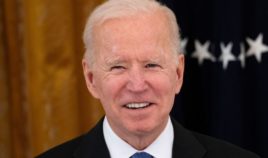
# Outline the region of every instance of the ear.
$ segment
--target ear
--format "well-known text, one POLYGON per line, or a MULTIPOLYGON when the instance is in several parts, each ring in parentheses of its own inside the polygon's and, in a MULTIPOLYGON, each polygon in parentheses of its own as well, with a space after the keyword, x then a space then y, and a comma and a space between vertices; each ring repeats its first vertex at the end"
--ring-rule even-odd
POLYGON ((96 82, 94 81, 96 81, 93 70, 91 69, 94 69, 90 67, 89 64, 86 59, 83 59, 82 62, 82 64, 84 76, 86 83, 87 87, 89 91, 92 95, 93 96, 98 99, 99 97, 99 96, 96 86, 96 82))
POLYGON ((175 90, 177 95, 180 91, 183 83, 184 70, 185 62, 184 56, 183 54, 179 54, 178 57, 178 65, 176 69, 177 77, 176 89, 175 90))

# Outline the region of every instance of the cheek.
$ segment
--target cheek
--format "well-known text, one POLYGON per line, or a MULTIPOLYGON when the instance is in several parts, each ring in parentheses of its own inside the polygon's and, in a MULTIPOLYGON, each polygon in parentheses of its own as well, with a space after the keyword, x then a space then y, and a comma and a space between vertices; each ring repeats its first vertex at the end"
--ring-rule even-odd
POLYGON ((154 94, 155 92, 156 96, 159 100, 159 102, 165 110, 163 111, 168 112, 166 111, 170 112, 170 111, 173 106, 176 93, 176 81, 177 83, 176 76, 174 75, 170 75, 170 73, 168 74, 165 73, 160 76, 156 77, 158 76, 150 77, 152 78, 151 82, 153 83, 154 94))
POLYGON ((176 76, 174 75, 169 75, 172 73, 161 73, 163 74, 155 75, 151 75, 150 78, 150 82, 152 85, 153 88, 154 86, 155 91, 162 95, 167 96, 165 95, 169 95, 171 96, 176 94, 176 81, 177 83, 176 76))
POLYGON ((120 89, 122 89, 124 82, 123 78, 112 76, 114 77, 107 77, 98 79, 98 84, 100 97, 101 101, 104 105, 109 104, 114 104, 114 98, 119 95, 120 89))

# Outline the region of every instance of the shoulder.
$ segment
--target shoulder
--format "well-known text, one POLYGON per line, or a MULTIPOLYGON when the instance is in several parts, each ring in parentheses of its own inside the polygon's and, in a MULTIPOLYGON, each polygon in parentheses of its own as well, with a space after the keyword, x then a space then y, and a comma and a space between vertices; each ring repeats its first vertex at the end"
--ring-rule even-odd
POLYGON ((38 156, 35 158, 52 158, 57 157, 66 158, 70 158, 72 157, 74 152, 76 149, 80 144, 84 137, 84 135, 78 137, 68 141, 64 143, 52 148, 38 156))
POLYGON ((102 155, 108 155, 108 149, 107 149, 103 135, 102 129, 102 125, 103 119, 101 119, 94 128, 93 128, 86 134, 77 137, 62 144, 52 148, 36 157, 37 158, 63 158, 84 157, 93 157, 99 153, 102 153, 102 155))
POLYGON ((45 152, 35 158, 54 158, 58 157, 71 158, 75 150, 80 144, 83 139, 84 135, 78 137, 68 141, 64 143, 54 147, 45 152))
POLYGON ((221 140, 205 135, 186 129, 175 120, 173 118, 172 121, 174 129, 174 138, 173 153, 174 157, 192 157, 213 158, 259 158, 257 155, 251 152, 234 145, 225 141, 221 140))
POLYGON ((202 144, 207 151, 206 153, 206 157, 215 157, 222 158, 220 157, 229 158, 238 158, 236 157, 243 158, 259 158, 257 155, 251 152, 234 145, 225 141, 210 137, 199 133, 193 132, 192 133, 197 140, 202 144))

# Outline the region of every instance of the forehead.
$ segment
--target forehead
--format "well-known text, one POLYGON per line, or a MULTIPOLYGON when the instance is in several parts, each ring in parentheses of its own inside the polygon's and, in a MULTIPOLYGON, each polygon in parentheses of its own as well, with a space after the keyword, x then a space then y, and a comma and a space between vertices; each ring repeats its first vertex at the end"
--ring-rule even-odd
POLYGON ((167 38, 168 33, 170 30, 167 22, 167 18, 166 14, 160 11, 154 11, 156 12, 146 13, 138 13, 134 15, 118 18, 109 19, 105 21, 99 25, 95 27, 94 28, 94 33, 93 35, 96 40, 101 41, 108 40, 110 41, 127 39, 129 40, 144 39, 153 37, 157 37, 161 36, 162 37, 167 38))
POLYGON ((113 50, 122 51, 130 49, 134 51, 140 49, 149 51, 165 49, 169 48, 171 43, 170 39, 170 29, 168 25, 166 16, 163 12, 155 12, 144 14, 142 13, 131 16, 114 19, 110 19, 101 24, 101 25, 94 28, 94 34, 93 36, 94 40, 94 44, 97 49, 97 53, 99 53, 106 49, 110 51, 113 50))

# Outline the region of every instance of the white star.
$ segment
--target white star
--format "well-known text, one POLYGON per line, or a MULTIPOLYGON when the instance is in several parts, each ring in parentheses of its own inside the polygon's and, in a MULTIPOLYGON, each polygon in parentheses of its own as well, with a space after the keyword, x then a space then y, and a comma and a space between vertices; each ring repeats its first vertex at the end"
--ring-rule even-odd
POLYGON ((256 40, 255 41, 249 38, 246 39, 250 47, 250 48, 247 53, 247 57, 248 56, 256 55, 255 56, 258 62, 261 62, 261 57, 262 53, 266 53, 265 52, 267 53, 268 49, 268 46, 263 43, 263 34, 259 34, 256 40))
POLYGON ((234 55, 232 54, 231 50, 233 46, 233 44, 232 43, 228 43, 227 46, 223 46, 225 45, 222 43, 220 43, 221 52, 222 52, 219 58, 219 60, 223 62, 223 69, 226 69, 228 67, 228 63, 231 61, 235 61, 236 59, 234 55))
POLYGON ((188 53, 186 52, 186 48, 188 41, 188 40, 189 39, 185 38, 181 40, 181 50, 183 54, 184 54, 188 53))
POLYGON ((241 51, 238 57, 238 59, 239 59, 241 63, 241 67, 244 68, 245 66, 245 47, 243 43, 241 43, 240 46, 240 51, 241 51))
POLYGON ((198 40, 195 40, 195 51, 192 55, 193 58, 197 58, 198 59, 198 63, 201 65, 205 59, 206 59, 210 60, 214 62, 216 61, 215 58, 208 50, 210 43, 208 40, 203 46, 198 40))

